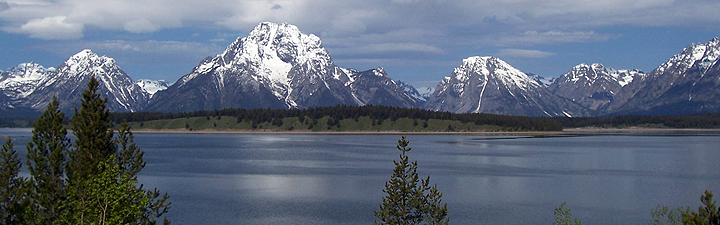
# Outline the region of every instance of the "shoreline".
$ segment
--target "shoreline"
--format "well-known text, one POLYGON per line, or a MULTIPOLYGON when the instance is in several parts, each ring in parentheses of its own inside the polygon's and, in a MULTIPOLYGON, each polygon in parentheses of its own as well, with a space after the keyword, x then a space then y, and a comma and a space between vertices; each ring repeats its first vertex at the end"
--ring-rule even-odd
POLYGON ((456 131, 451 132, 447 131, 348 131, 316 131, 300 130, 296 131, 272 130, 227 130, 211 129, 197 130, 175 129, 138 129, 130 130, 134 133, 199 134, 300 134, 305 135, 309 134, 326 135, 392 135, 397 134, 402 135, 406 134, 411 135, 467 135, 490 136, 570 136, 593 135, 652 135, 672 133, 692 133, 696 132, 711 133, 720 133, 720 129, 708 129, 690 128, 686 129, 672 128, 647 128, 632 127, 628 128, 567 128, 560 131, 474 131, 470 132, 456 131))
MULTIPOLYGON (((607 128, 585 127, 583 128, 566 128, 561 131, 474 131, 470 132, 458 131, 401 131, 397 130, 375 131, 320 131, 298 130, 291 131, 283 130, 240 130, 218 129, 191 130, 183 129, 131 129, 131 132, 136 133, 178 134, 286 134, 309 135, 464 135, 487 136, 521 136, 544 137, 578 136, 601 135, 681 135, 685 134, 692 135, 698 135, 698 133, 713 134, 720 135, 720 129, 712 129, 690 128, 685 129, 675 128, 647 128, 639 127, 617 128, 607 128)), ((28 129, 32 130, 32 128, 0 128, 1 129, 28 129)), ((0 139, 8 137, 0 135, 0 139)))

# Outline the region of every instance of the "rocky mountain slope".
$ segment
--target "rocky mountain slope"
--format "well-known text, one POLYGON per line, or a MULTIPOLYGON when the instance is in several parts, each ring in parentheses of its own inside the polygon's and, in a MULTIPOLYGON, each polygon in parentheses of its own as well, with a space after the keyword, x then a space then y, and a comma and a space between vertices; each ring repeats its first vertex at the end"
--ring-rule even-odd
POLYGON ((547 79, 537 75, 525 73, 495 57, 468 57, 434 88, 418 90, 405 82, 392 80, 383 68, 360 71, 336 66, 316 35, 301 33, 296 26, 287 24, 261 23, 252 30, 247 37, 238 38, 221 53, 203 60, 187 74, 171 85, 163 81, 133 80, 117 65, 114 59, 85 50, 76 54, 56 68, 47 68, 35 63, 23 63, 0 73, 0 112, 3 116, 41 112, 53 96, 58 96, 63 110, 70 112, 79 105, 81 94, 92 74, 100 81, 100 94, 108 98, 108 108, 114 112, 158 111, 163 112, 174 112, 231 108, 304 108, 342 104, 349 105, 382 105, 404 107, 421 107, 433 110, 461 113, 486 113, 531 116, 596 116, 620 114, 687 114, 720 112, 720 62, 720 38, 689 46, 649 73, 633 70, 614 70, 599 64, 580 64, 557 78, 547 79))
POLYGON ((392 81, 382 69, 378 69, 361 72, 339 67, 334 64, 329 54, 322 46, 320 39, 316 36, 301 33, 296 26, 287 24, 278 24, 266 22, 255 27, 247 37, 239 38, 218 55, 204 60, 188 74, 182 77, 165 91, 158 92, 150 103, 148 110, 172 112, 181 111, 208 110, 233 107, 240 108, 302 108, 342 104, 355 105, 376 104, 409 107, 419 106, 417 100, 408 95, 396 84, 392 81))
POLYGON ((605 112, 612 114, 686 114, 720 112, 720 66, 717 59, 720 54, 720 38, 714 38, 708 42, 690 45, 661 65, 640 79, 636 79, 625 87, 612 104, 605 108, 605 112))
POLYGON ((100 82, 99 93, 103 96, 108 98, 108 109, 115 112, 130 112, 139 111, 147 105, 149 94, 143 91, 116 63, 114 59, 104 56, 99 56, 90 50, 84 50, 71 57, 55 69, 51 68, 46 69, 37 64, 31 63, 21 64, 3 73, 0 79, 0 90, 6 99, 1 102, 6 110, 20 110, 43 111, 54 95, 58 98, 61 110, 71 112, 74 108, 79 107, 82 92, 86 89, 86 85, 93 74, 100 82))
POLYGON ((628 84, 636 77, 641 77, 645 74, 638 70, 616 70, 605 67, 601 64, 596 63, 591 65, 581 64, 574 67, 565 74, 555 79, 548 87, 550 91, 557 95, 571 100, 597 113, 598 109, 612 102, 615 96, 628 84))
POLYGON ((134 82, 145 92, 149 95, 149 98, 152 98, 154 94, 160 91, 167 89, 171 84, 172 83, 169 83, 164 80, 154 80, 144 79, 140 79, 134 82))
POLYGON ((45 68, 41 65, 32 62, 30 63, 23 63, 0 73, 0 109, 6 109, 4 110, 15 109, 25 107, 24 99, 26 98, 36 90, 40 81, 47 77, 52 76, 55 72, 55 68, 45 68))
POLYGON ((426 109, 459 113, 484 113, 533 116, 583 116, 588 115, 586 110, 579 105, 566 99, 554 95, 534 79, 503 61, 494 57, 471 57, 463 60, 462 65, 454 69, 450 76, 445 77, 437 86, 435 91, 425 104, 426 109))

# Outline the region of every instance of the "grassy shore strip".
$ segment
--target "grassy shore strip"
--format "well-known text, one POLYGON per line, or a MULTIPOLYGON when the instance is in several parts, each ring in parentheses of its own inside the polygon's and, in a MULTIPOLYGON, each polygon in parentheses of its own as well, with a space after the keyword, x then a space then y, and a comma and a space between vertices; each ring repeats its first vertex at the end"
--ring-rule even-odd
POLYGON ((488 135, 511 136, 542 136, 563 135, 567 133, 560 131, 479 131, 401 131, 397 130, 371 131, 308 131, 296 130, 290 131, 268 130, 222 130, 216 129, 194 130, 191 131, 186 129, 163 129, 159 130, 155 129, 139 129, 137 130, 133 130, 134 133, 172 133, 195 134, 317 134, 321 135, 325 134, 330 135, 342 134, 351 135, 365 135, 370 134, 387 135, 440 135, 444 134, 463 135, 488 135))
POLYGON ((161 130, 178 132, 182 131, 237 132, 285 132, 289 133, 306 132, 318 133, 325 132, 358 132, 369 133, 388 132, 395 133, 416 132, 420 133, 437 132, 488 132, 511 131, 528 131, 517 127, 504 127, 468 122, 464 123, 456 120, 442 120, 434 119, 422 120, 405 118, 378 120, 367 117, 360 117, 356 119, 337 119, 327 116, 315 119, 292 117, 273 120, 269 122, 258 123, 246 120, 240 121, 235 117, 228 116, 216 117, 194 117, 147 121, 131 122, 132 131, 151 130, 161 130))
POLYGON ((591 127, 587 128, 576 128, 566 129, 562 131, 486 131, 478 132, 456 131, 451 132, 447 131, 438 132, 430 131, 424 132, 402 131, 306 131, 295 130, 291 131, 265 130, 225 130, 215 129, 195 130, 191 131, 186 129, 141 129, 132 131, 138 133, 158 133, 181 134, 286 134, 309 135, 457 135, 480 136, 513 136, 536 137, 569 137, 588 136, 611 135, 636 136, 663 136, 667 135, 671 136, 684 135, 716 135, 720 136, 720 129, 687 129, 665 128, 640 128, 636 127, 626 128, 598 128, 591 127))

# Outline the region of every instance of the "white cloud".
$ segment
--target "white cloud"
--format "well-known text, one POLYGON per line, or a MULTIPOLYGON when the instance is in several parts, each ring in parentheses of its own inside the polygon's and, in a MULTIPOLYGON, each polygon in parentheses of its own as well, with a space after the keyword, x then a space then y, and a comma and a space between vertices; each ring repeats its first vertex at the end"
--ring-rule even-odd
MULTIPOLYGON (((138 1, 108 0, 96 1, 74 0, 55 1, 47 0, 5 0, 0 5, 4 10, 0 17, 4 30, 18 32, 23 25, 27 25, 25 33, 34 37, 45 38, 54 36, 58 31, 48 31, 46 35, 40 30, 27 31, 32 26, 50 22, 47 18, 63 18, 61 25, 70 25, 71 31, 90 25, 104 29, 123 30, 134 33, 154 32, 162 29, 191 26, 204 29, 228 28, 245 32, 261 21, 286 22, 298 25, 305 31, 340 37, 408 29, 445 30, 455 27, 467 27, 471 29, 491 28, 495 31, 510 33, 521 33, 528 30, 558 30, 569 32, 576 30, 593 30, 598 27, 620 25, 645 26, 680 26, 703 27, 720 23, 720 17, 716 16, 720 3, 715 0, 697 0, 693 1, 675 0, 551 0, 544 1, 526 0, 486 1, 468 0, 377 0, 359 1, 327 0, 219 0, 209 1, 187 0, 154 0, 138 1)), ((64 37, 79 37, 68 33, 64 37)))
POLYGON ((444 51, 436 47, 424 44, 414 43, 380 43, 376 44, 372 44, 365 46, 361 46, 358 52, 367 53, 397 52, 408 52, 427 53, 442 54, 444 51))
POLYGON ((543 31, 530 30, 520 33, 498 33, 490 34, 478 40, 478 45, 491 46, 524 46, 542 44, 574 43, 592 42, 605 41, 617 37, 617 35, 605 34, 600 34, 593 31, 574 31, 570 32, 556 31, 543 31))
POLYGON ((56 55, 65 57, 72 55, 84 49, 90 49, 99 54, 103 54, 117 59, 118 62, 125 63, 145 65, 150 64, 171 64, 184 63, 190 65, 195 65, 203 58, 209 56, 213 56, 222 51, 225 46, 208 43, 169 41, 135 41, 113 40, 105 41, 77 41, 51 44, 43 47, 56 55))
POLYGON ((500 49, 497 54, 497 55, 501 57, 518 58, 546 58, 555 55, 555 53, 536 50, 520 49, 500 49))
POLYGON ((83 37, 83 24, 68 23, 65 16, 57 16, 55 17, 48 17, 40 19, 34 19, 25 24, 21 25, 16 31, 20 33, 24 33, 34 38, 50 40, 58 40, 77 39, 83 37))
POLYGON ((143 19, 138 19, 132 21, 126 22, 123 26, 125 30, 134 33, 142 33, 153 32, 159 30, 160 28, 159 26, 154 24, 147 20, 143 19))

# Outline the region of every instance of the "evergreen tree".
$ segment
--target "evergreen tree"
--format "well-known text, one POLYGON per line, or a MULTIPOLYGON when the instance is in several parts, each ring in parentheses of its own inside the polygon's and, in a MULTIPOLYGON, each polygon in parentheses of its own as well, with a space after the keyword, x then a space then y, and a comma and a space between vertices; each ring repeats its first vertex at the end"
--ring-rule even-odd
POLYGON ((564 201, 562 204, 554 209, 554 217, 555 221, 552 225, 581 225, 581 222, 577 219, 573 219, 571 214, 571 210, 565 206, 568 204, 564 201))
POLYGON ((25 195, 25 179, 18 176, 21 167, 21 163, 16 152, 13 148, 12 140, 8 138, 0 151, 0 224, 23 224, 28 223, 23 216, 29 203, 25 195))
POLYGON ((706 190, 704 194, 701 197, 702 206, 698 208, 698 212, 689 212, 687 211, 682 213, 682 223, 689 225, 720 225, 720 211, 716 204, 715 200, 713 200, 713 195, 711 191, 706 190))
POLYGON ((115 156, 117 160, 116 164, 118 165, 121 172, 128 174, 131 178, 136 179, 138 173, 143 169, 146 164, 143 158, 144 153, 134 142, 134 137, 127 122, 123 121, 121 124, 121 128, 118 132, 118 135, 116 139, 116 142, 118 146, 115 156))
MULTIPOLYGON (((106 101, 97 94, 98 82, 93 76, 88 85, 88 89, 84 92, 81 109, 76 111, 71 123, 76 137, 75 148, 70 153, 70 160, 68 164, 68 199, 62 204, 69 209, 64 214, 64 223, 73 224, 83 223, 94 224, 157 224, 156 219, 167 213, 170 204, 167 194, 161 196, 158 190, 145 190, 142 185, 137 185, 137 175, 145 165, 143 158, 144 153, 134 143, 134 138, 127 122, 123 122, 117 138, 113 139, 112 123, 109 119, 109 113, 106 107, 106 101)), ((170 223, 165 218, 162 223, 170 223)))
POLYGON ((29 167, 31 178, 31 198, 33 202, 34 211, 37 212, 37 222, 41 222, 47 224, 55 224, 58 222, 63 209, 59 203, 66 197, 65 188, 66 187, 65 178, 66 155, 71 141, 66 137, 67 133, 66 129, 63 125, 64 113, 59 110, 59 103, 54 96, 48 107, 38 119, 34 126, 32 141, 27 144, 27 164, 29 167))
POLYGON ((98 164, 102 161, 106 160, 115 153, 115 146, 113 142, 113 135, 112 124, 109 119, 110 114, 106 106, 107 99, 101 97, 98 91, 99 82, 92 76, 87 86, 87 90, 82 93, 83 97, 80 110, 76 110, 71 122, 72 129, 76 138, 74 148, 70 155, 70 160, 68 170, 69 183, 79 179, 86 179, 89 175, 99 174, 103 171, 98 171, 98 164))
MULTIPOLYGON (((123 121, 120 129, 116 138, 116 142, 118 145, 117 151, 114 156, 116 160, 115 164, 118 168, 120 173, 128 177, 129 181, 137 184, 137 174, 143 169, 146 164, 143 158, 144 153, 138 146, 134 144, 134 137, 127 122, 123 121)), ((170 203, 167 193, 160 195, 160 191, 156 189, 152 190, 144 190, 142 185, 138 185, 136 190, 131 190, 128 196, 137 197, 129 200, 139 205, 145 204, 145 208, 142 215, 138 217, 138 224, 157 224, 156 218, 161 217, 168 212, 170 203), (139 196, 132 194, 137 191, 143 193, 142 198, 136 198, 139 196)), ((170 223, 165 218, 163 223, 170 223)))
POLYGON ((116 160, 114 156, 110 156, 108 160, 99 162, 97 166, 97 171, 103 171, 89 178, 77 182, 81 183, 71 188, 82 187, 83 191, 73 191, 69 192, 69 201, 63 202, 69 209, 63 217, 66 224, 138 224, 138 219, 141 218, 149 201, 144 192, 136 187, 137 180, 131 178, 129 174, 121 172, 120 166, 113 164, 116 160))
POLYGON ((651 220, 648 225, 678 225, 682 224, 682 213, 689 214, 689 207, 670 208, 666 206, 658 206, 653 210, 651 210, 651 220))
POLYGON ((409 143, 404 135, 398 142, 397 149, 401 151, 400 157, 400 161, 393 161, 395 165, 391 179, 385 183, 385 189, 382 191, 388 195, 382 198, 382 203, 379 210, 374 212, 375 215, 381 222, 375 221, 375 224, 398 224, 402 225, 409 224, 448 224, 447 211, 447 205, 441 202, 442 194, 437 190, 436 185, 431 187, 429 184, 429 176, 425 179, 420 179, 417 173, 417 160, 411 163, 406 153, 412 149, 407 147, 409 143))

